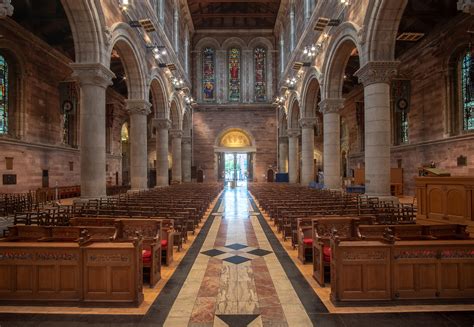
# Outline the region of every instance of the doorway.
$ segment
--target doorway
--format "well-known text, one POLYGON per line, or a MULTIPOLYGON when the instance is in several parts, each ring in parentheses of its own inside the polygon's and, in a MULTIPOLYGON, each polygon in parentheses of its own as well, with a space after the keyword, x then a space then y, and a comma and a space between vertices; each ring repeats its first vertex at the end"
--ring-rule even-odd
POLYGON ((241 186, 246 186, 249 178, 249 153, 224 153, 224 180, 227 185, 234 185, 238 187, 241 186))

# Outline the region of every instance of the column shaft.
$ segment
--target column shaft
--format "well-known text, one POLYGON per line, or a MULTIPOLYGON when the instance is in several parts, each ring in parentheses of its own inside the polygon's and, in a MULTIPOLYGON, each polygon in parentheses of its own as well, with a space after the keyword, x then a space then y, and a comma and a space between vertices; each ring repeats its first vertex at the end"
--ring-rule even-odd
POLYGON ((130 161, 131 187, 132 191, 144 190, 148 187, 147 182, 148 178, 147 165, 147 116, 150 112, 151 104, 144 100, 126 100, 126 107, 130 117, 130 161))
POLYGON ((183 182, 191 182, 191 167, 192 147, 191 138, 189 137, 183 137, 182 140, 182 166, 183 182))
POLYGON ((288 130, 288 143, 289 155, 288 159, 289 181, 291 183, 297 183, 298 179, 298 135, 299 131, 297 130, 288 130))
POLYGON ((391 133, 390 124, 390 85, 383 83, 368 84, 364 89, 365 115, 365 176, 366 194, 373 196, 390 196, 390 169, 391 165, 390 150, 391 133))
POLYGON ((393 76, 396 75, 399 62, 393 61, 376 61, 369 62, 359 69, 355 74, 364 85, 365 123, 365 180, 366 194, 370 196, 385 197, 390 197, 390 172, 391 162, 390 157, 391 135, 390 108, 390 82, 393 76))
POLYGON ((300 120, 300 125, 302 129, 302 162, 301 181, 301 185, 308 186, 310 182, 314 181, 314 130, 315 118, 304 118, 300 120))
POLYGON ((172 181, 180 183, 182 180, 182 166, 181 159, 182 149, 181 145, 182 139, 182 130, 174 130, 170 132, 172 139, 172 181))
POLYGON ((107 86, 111 84, 111 80, 114 75, 109 69, 100 64, 72 64, 73 71, 73 77, 77 80, 81 87, 80 136, 80 160, 81 182, 81 197, 86 199, 91 198, 98 198, 106 196, 106 151, 105 147, 106 137, 105 129, 106 123, 105 119, 106 91, 107 86))
POLYGON ((287 173, 288 171, 288 137, 280 137, 279 140, 279 172, 282 173, 287 173))
POLYGON ((156 176, 157 180, 156 183, 157 187, 169 186, 169 175, 168 144, 169 140, 168 135, 168 130, 170 126, 170 120, 166 119, 155 119, 155 126, 157 131, 156 150, 156 176))

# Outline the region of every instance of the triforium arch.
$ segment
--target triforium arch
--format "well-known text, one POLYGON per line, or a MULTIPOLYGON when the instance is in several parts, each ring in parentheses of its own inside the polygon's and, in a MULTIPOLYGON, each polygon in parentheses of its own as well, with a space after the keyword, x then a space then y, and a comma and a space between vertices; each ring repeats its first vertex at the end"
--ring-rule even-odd
MULTIPOLYGON (((379 1, 372 1, 371 12, 366 14, 366 19, 363 26, 368 26, 364 37, 365 41, 364 54, 362 57, 367 58, 366 62, 373 61, 390 61, 394 60, 396 39, 400 22, 407 4, 409 0, 400 0, 396 1, 390 0, 383 0, 379 1)), ((361 62, 361 67, 363 66, 361 62)))
POLYGON ((107 48, 108 41, 103 26, 106 26, 100 1, 96 0, 60 0, 70 23, 71 30, 73 35, 75 51, 75 59, 76 63, 103 63, 105 66, 109 59, 107 48))
MULTIPOLYGON (((145 85, 146 77, 146 71, 143 70, 148 68, 144 59, 144 55, 138 46, 139 42, 136 38, 134 32, 128 24, 122 23, 117 23, 112 29, 112 38, 108 53, 109 53, 109 62, 114 49, 118 52, 125 71, 128 94, 128 99, 148 100, 148 91, 145 85)), ((108 62, 107 67, 110 65, 108 62)))

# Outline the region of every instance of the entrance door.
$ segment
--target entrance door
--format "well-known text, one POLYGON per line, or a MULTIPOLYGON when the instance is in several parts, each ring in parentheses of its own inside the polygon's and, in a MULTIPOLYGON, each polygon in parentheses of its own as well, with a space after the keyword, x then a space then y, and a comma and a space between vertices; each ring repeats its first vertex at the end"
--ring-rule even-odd
POLYGON ((224 179, 226 183, 231 183, 237 186, 246 186, 249 175, 249 166, 248 168, 249 160, 249 154, 245 153, 225 153, 224 158, 225 163, 224 166, 224 179))

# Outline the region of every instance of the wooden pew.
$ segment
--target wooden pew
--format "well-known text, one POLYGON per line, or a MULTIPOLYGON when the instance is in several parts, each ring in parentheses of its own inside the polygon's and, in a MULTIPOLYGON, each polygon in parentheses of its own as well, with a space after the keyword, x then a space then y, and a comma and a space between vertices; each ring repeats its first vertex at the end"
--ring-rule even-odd
POLYGON ((78 242, 0 242, 0 301, 5 301, 10 304, 14 301, 24 304, 49 304, 56 302, 76 304, 97 303, 108 305, 114 305, 121 304, 139 306, 143 300, 142 277, 140 270, 141 239, 125 242, 93 242, 84 238, 78 242))
POLYGON ((372 300, 393 301, 422 299, 427 300, 454 299, 472 299, 474 295, 474 240, 407 240, 393 241, 394 239, 383 241, 341 241, 336 235, 331 241, 332 256, 331 265, 331 301, 363 301, 372 300))

